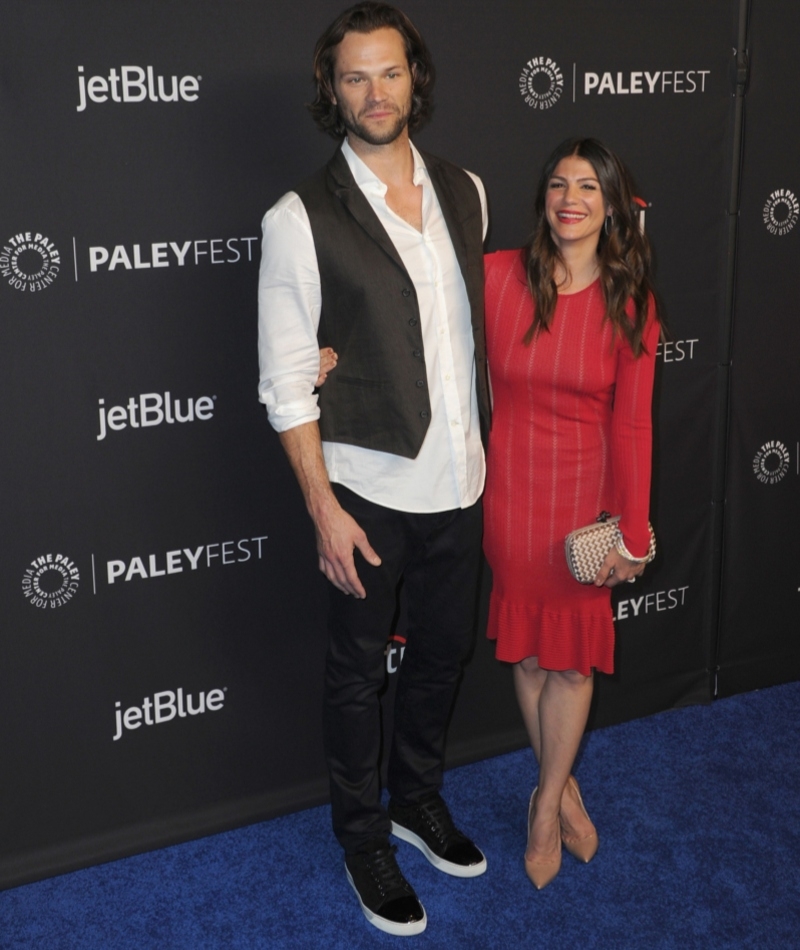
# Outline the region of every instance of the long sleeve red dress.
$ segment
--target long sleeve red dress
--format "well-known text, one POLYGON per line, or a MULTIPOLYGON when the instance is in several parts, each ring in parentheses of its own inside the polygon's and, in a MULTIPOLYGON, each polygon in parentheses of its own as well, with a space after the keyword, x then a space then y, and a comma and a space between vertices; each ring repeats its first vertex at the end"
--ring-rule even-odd
POLYGON ((599 281, 572 295, 559 295, 550 331, 539 332, 529 346, 521 342, 533 318, 533 306, 520 250, 498 252, 486 256, 486 320, 488 361, 494 399, 493 421, 487 456, 484 548, 493 576, 487 636, 496 640, 496 658, 513 663, 534 655, 544 669, 613 672, 614 631, 609 588, 580 584, 569 574, 563 545, 567 532, 593 522, 602 510, 618 515, 625 544, 633 556, 645 556, 649 543, 648 518, 652 444, 651 402, 659 325, 651 309, 644 335, 644 352, 637 360, 628 344, 604 318, 605 306, 599 281))

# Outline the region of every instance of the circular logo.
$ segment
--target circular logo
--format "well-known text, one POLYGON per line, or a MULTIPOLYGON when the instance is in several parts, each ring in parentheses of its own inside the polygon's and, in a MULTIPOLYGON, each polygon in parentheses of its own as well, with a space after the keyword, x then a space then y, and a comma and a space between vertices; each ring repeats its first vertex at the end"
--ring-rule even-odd
POLYGON ((0 251, 0 275, 14 288, 20 291, 31 293, 45 289, 50 286, 58 275, 61 263, 59 251, 49 238, 39 233, 23 232, 10 237, 0 251))
POLYGON ((787 189, 777 189, 771 193, 763 209, 762 218, 769 232, 777 236, 783 236, 787 234, 794 228, 800 215, 800 203, 794 193, 787 189))
POLYGON ((78 589, 80 578, 79 570, 72 560, 61 554, 47 554, 34 559, 24 572, 22 583, 23 594, 34 607, 45 609, 63 606, 70 601, 78 589))
POLYGON ((781 441, 773 440, 764 444, 758 451, 753 460, 753 471, 757 478, 764 484, 774 484, 783 479, 789 470, 790 462, 790 454, 788 449, 781 441))
POLYGON ((564 87, 564 81, 562 72, 554 61, 548 57, 535 57, 528 61, 519 79, 519 89, 527 104, 534 109, 548 109, 557 103, 562 94, 564 87))

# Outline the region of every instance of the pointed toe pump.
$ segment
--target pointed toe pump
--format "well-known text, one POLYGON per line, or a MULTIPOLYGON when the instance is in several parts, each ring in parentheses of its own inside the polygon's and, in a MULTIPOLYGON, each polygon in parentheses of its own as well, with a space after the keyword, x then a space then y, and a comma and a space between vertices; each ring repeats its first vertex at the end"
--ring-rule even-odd
POLYGON ((528 812, 528 847, 525 854, 525 866, 526 874, 537 889, 541 890, 555 878, 559 872, 561 865, 561 840, 559 836, 556 850, 549 854, 542 854, 531 850, 531 831, 536 807, 537 787, 531 795, 528 812))
POLYGON ((585 817, 592 827, 592 831, 583 835, 574 835, 569 833, 561 819, 561 840, 565 849, 577 859, 584 863, 588 863, 595 855, 599 846, 599 839, 596 829, 590 819, 584 805, 578 784, 574 776, 570 776, 567 785, 571 785, 580 807, 585 817))

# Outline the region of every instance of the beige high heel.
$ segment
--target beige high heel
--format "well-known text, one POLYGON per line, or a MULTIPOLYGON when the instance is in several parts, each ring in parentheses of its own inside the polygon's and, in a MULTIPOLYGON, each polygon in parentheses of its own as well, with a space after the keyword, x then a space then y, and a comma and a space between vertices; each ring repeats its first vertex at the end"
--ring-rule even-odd
POLYGON ((561 828, 561 840, 567 851, 580 861, 587 863, 595 856, 599 846, 599 839, 596 829, 591 821, 584 805, 578 784, 574 776, 570 775, 566 784, 573 786, 580 807, 587 820, 592 824, 592 832, 583 836, 570 835, 565 830, 563 818, 560 822, 561 828))
MULTIPOLYGON (((525 869, 527 875, 536 888, 540 890, 552 881, 558 875, 561 865, 561 840, 559 836, 557 850, 554 855, 545 856, 536 853, 530 854, 526 848, 525 857, 525 869)), ((530 848, 531 831, 535 810, 535 803, 538 790, 538 785, 533 791, 529 804, 528 815, 528 848, 530 848)))

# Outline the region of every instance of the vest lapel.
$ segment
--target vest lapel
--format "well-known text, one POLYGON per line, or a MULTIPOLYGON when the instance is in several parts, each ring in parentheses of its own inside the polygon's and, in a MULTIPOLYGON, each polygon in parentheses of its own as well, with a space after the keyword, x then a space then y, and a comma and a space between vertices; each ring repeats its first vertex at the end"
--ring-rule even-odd
POLYGON ((407 275, 404 264, 386 231, 353 177, 346 160, 339 149, 328 164, 329 178, 329 186, 351 215, 369 235, 407 275))
POLYGON ((456 211, 457 205, 446 177, 442 175, 436 157, 422 152, 423 157, 442 211, 452 242, 454 251, 467 287, 469 284, 467 269, 467 253, 464 232, 456 211))

